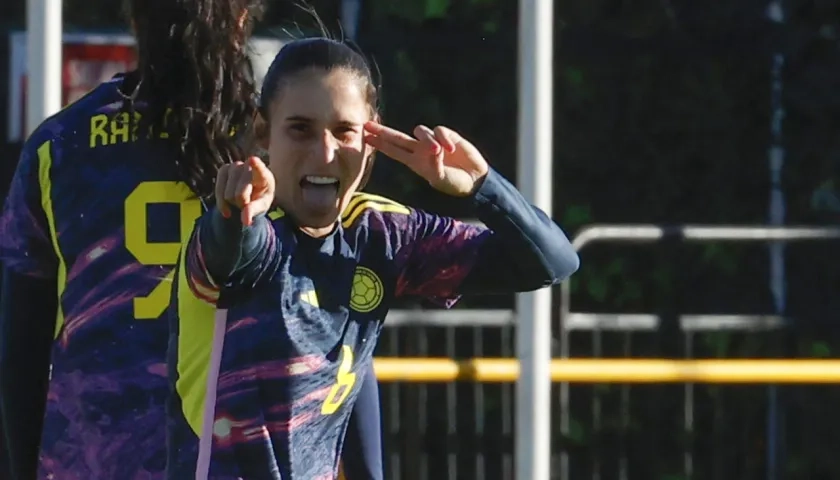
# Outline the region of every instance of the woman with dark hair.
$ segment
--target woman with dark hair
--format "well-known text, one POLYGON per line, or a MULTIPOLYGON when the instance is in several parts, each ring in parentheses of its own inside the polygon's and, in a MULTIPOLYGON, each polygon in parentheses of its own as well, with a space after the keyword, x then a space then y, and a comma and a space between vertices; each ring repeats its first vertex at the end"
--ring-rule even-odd
POLYGON ((98 480, 162 478, 165 465, 165 401, 168 389, 165 360, 168 331, 164 313, 168 308, 173 272, 183 235, 188 235, 205 199, 211 196, 218 168, 242 157, 249 148, 246 134, 257 110, 251 67, 246 50, 253 24, 263 9, 262 0, 127 0, 126 9, 137 41, 138 69, 107 81, 42 124, 25 143, 0 223, 0 261, 4 266, 0 314, 0 409, 16 480, 76 479, 98 480))
POLYGON ((0 260, 5 266, 0 323, 0 399, 15 479, 115 479, 162 478, 165 465, 166 322, 161 320, 169 302, 172 269, 177 259, 181 232, 187 233, 202 210, 202 199, 212 195, 216 170, 242 155, 240 141, 229 134, 234 127, 246 127, 256 115, 254 84, 246 48, 253 23, 262 11, 261 0, 128 0, 126 6, 137 42, 138 68, 104 83, 39 126, 25 143, 0 225, 0 260))
POLYGON ((268 166, 257 157, 223 166, 216 179, 216 205, 202 215, 184 249, 176 275, 169 358, 173 395, 169 411, 169 480, 299 479, 322 480, 335 478, 350 414, 359 393, 360 375, 369 368, 382 325, 393 299, 404 296, 423 297, 451 307, 462 294, 516 292, 552 286, 578 269, 578 257, 562 230, 489 166, 473 144, 446 127, 416 127, 414 137, 380 125, 378 89, 364 56, 341 42, 316 37, 288 43, 275 58, 263 83, 260 109, 269 126, 268 166), (404 164, 437 189, 470 206, 487 227, 479 227, 409 208, 386 198, 360 193, 371 173, 375 149, 404 164))

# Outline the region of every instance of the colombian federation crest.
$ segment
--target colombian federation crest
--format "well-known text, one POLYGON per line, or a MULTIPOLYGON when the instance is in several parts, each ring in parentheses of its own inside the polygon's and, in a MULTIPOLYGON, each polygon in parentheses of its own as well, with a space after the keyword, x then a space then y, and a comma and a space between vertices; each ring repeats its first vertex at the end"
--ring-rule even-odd
POLYGON ((362 266, 357 266, 353 278, 350 299, 350 307, 354 310, 361 313, 367 313, 372 311, 380 305, 384 297, 384 286, 378 275, 370 269, 362 266))

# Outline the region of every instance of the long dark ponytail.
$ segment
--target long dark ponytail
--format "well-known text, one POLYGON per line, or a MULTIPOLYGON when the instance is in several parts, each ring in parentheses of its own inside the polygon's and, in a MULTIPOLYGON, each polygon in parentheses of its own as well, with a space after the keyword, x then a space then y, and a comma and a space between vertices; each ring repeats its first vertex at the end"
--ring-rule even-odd
POLYGON ((253 121, 257 108, 252 67, 247 54, 247 43, 254 22, 263 12, 263 0, 126 0, 126 12, 133 23, 138 48, 138 68, 135 74, 136 98, 145 104, 140 128, 167 132, 166 136, 177 150, 178 167, 184 179, 199 197, 212 195, 216 171, 221 165, 242 158, 242 153, 232 132, 246 127, 253 121))

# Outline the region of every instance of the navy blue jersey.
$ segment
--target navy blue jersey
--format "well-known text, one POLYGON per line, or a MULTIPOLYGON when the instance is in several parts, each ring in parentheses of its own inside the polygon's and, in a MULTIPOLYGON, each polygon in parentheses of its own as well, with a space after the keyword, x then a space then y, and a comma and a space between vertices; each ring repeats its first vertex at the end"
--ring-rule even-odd
MULTIPOLYGON (((9 452, 6 446, 5 438, 0 438, 0 478, 11 478, 11 469, 10 465, 9 452)), ((0 431, 3 431, 3 426, 4 425, 0 424, 0 431)))
POLYGON ((371 367, 360 379, 361 384, 353 410, 344 443, 339 480, 384 480, 384 475, 382 440, 382 432, 379 390, 375 373, 371 367))
MULTIPOLYGON (((164 311, 169 307, 174 269, 184 238, 188 238, 203 206, 179 179, 173 148, 166 144, 167 132, 139 136, 136 130, 145 106, 138 102, 132 123, 120 92, 122 77, 105 83, 42 124, 25 143, 0 222, 0 262, 14 272, 55 282, 59 310, 47 318, 30 318, 24 313, 3 321, 44 323, 30 328, 41 327, 56 331, 51 357, 53 362, 39 458, 38 479, 162 479, 166 458, 164 409, 168 388, 165 360, 168 334, 164 311)), ((9 304, 28 299, 3 299, 9 304)))
POLYGON ((237 214, 225 221, 215 208, 203 216, 183 252, 177 280, 169 362, 174 394, 170 408, 170 479, 281 479, 332 480, 338 471, 338 460, 361 375, 369 366, 382 325, 393 299, 404 296, 422 297, 450 307, 463 291, 478 291, 490 286, 536 288, 554 283, 577 269, 577 258, 561 230, 537 210, 529 206, 508 183, 492 172, 477 194, 491 230, 409 208, 382 197, 356 193, 331 235, 321 238, 308 237, 279 209, 257 220, 247 233, 260 247, 256 255, 224 249, 210 252, 221 223, 239 222, 237 214), (242 256, 247 266, 223 283, 214 278, 208 265, 224 253, 242 256), (498 271, 489 278, 477 265, 490 259, 509 272, 498 271), (520 211, 513 225, 507 207, 520 211), (516 281, 502 278, 521 273, 516 281))
POLYGON ((202 207, 184 184, 180 184, 171 151, 161 140, 162 134, 138 137, 136 127, 142 113, 142 104, 133 115, 123 110, 122 79, 117 78, 100 86, 41 125, 25 144, 0 224, 0 260, 8 268, 25 275, 53 279, 60 303, 56 317, 19 320, 54 323, 53 365, 43 430, 38 479, 69 479, 162 478, 165 464, 165 400, 168 388, 165 364, 167 323, 161 319, 168 306, 173 268, 179 254, 182 232, 187 236, 202 207))

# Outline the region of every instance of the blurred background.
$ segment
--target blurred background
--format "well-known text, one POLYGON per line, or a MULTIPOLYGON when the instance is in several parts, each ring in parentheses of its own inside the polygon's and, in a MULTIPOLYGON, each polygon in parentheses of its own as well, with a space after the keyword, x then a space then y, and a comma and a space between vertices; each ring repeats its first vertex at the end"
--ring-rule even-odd
MULTIPOLYGON (((555 2, 554 177, 554 216, 571 236, 594 224, 803 225, 833 227, 840 215, 840 49, 840 0, 740 0, 717 3, 682 0, 541 0, 555 2)), ((836 241, 797 242, 769 247, 766 243, 666 242, 639 243, 597 242, 581 251, 582 267, 571 282, 563 319, 557 297, 554 354, 578 357, 749 358, 835 358, 840 347, 840 273, 836 241)), ((641 480, 839 479, 840 390, 837 386, 572 385, 568 407, 561 409, 560 385, 554 385, 552 453, 570 455, 569 476, 554 467, 555 478, 641 480)), ((509 0, 309 0, 334 35, 352 37, 381 70, 386 124, 405 130, 419 123, 449 125, 474 142, 502 174, 516 181, 517 103, 517 1, 509 0)), ((449 384, 382 384, 387 479, 513 479, 514 385, 461 382, 449 384)), ((379 356, 514 357, 513 297, 466 298, 451 315, 426 309, 424 305, 404 304, 390 319, 380 343, 379 356)), ((64 0, 64 94, 66 102, 134 62, 127 29, 117 0, 64 0)), ((0 113, 0 192, 3 198, 22 143, 25 65, 19 46, 25 26, 25 0, 2 0, 0 16, 0 113)), ((464 216, 399 165, 380 157, 370 190, 410 204, 448 215, 464 216)), ((286 0, 269 0, 271 9, 256 35, 277 41, 313 32, 314 21, 286 0)), ((269 61, 281 43, 269 42, 261 46, 269 61)))

